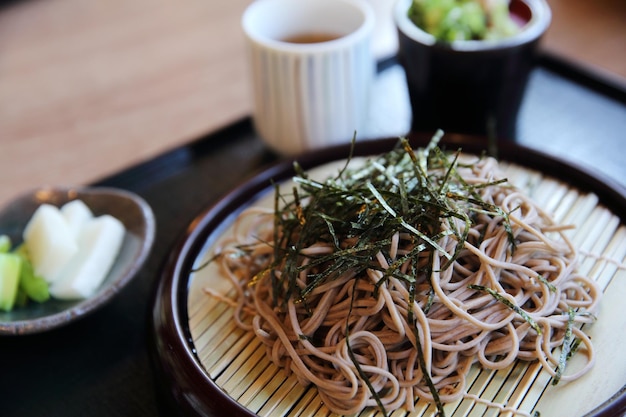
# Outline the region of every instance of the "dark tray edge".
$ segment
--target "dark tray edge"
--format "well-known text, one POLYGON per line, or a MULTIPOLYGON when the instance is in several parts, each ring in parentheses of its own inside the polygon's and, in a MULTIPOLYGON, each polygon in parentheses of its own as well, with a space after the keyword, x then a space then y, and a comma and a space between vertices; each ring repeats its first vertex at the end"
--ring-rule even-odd
MULTIPOLYGON (((106 176, 94 181, 93 185, 105 185, 131 189, 137 189, 154 183, 185 168, 189 158, 200 157, 204 154, 215 151, 220 146, 220 139, 233 141, 255 131, 250 115, 238 119, 218 130, 210 132, 172 150, 166 151, 147 161, 136 164, 114 174, 106 176)), ((542 52, 538 55, 536 65, 584 87, 622 103, 626 104, 626 80, 623 84, 610 78, 603 73, 595 72, 563 57, 547 52, 542 52)), ((377 73, 381 73, 390 68, 399 65, 395 54, 377 61, 377 73)))
POLYGON ((616 100, 622 103, 626 103, 626 79, 595 66, 575 61, 563 56, 547 51, 539 54, 538 60, 537 64, 570 80, 616 100))

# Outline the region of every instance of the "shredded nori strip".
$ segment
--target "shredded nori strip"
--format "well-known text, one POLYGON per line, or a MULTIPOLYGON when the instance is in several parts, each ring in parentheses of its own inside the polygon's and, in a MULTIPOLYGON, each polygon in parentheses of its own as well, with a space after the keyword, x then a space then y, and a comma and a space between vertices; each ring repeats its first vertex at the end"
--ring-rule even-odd
MULTIPOLYGON (((573 308, 569 307, 567 313, 568 317, 566 329, 563 341, 561 348, 558 365, 556 370, 556 374, 552 381, 552 385, 556 385, 559 383, 565 369, 567 362, 571 356, 572 350, 572 346, 573 328, 576 312, 573 308)), ((577 347, 577 343, 575 346, 577 347)))
POLYGON ((517 305, 512 302, 501 294, 491 288, 480 285, 469 284, 468 288, 472 289, 486 292, 491 295, 494 299, 503 304, 512 310, 523 318, 539 335, 542 334, 542 330, 533 318, 525 311, 517 305))

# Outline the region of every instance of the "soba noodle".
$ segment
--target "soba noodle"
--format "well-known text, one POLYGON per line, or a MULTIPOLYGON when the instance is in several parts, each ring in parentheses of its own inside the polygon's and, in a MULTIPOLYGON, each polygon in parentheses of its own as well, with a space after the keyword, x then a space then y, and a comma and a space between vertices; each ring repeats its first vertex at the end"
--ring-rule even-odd
POLYGON ((594 282, 576 271, 576 252, 560 225, 524 194, 502 180, 496 159, 465 156, 458 160, 434 147, 414 153, 406 145, 320 183, 299 175, 300 191, 277 197, 275 210, 251 209, 239 217, 233 237, 216 250, 223 272, 231 279, 237 293, 234 317, 238 326, 253 332, 263 343, 272 362, 297 378, 302 385, 314 384, 327 407, 335 413, 351 415, 369 407, 412 410, 417 396, 440 404, 457 400, 466 393, 466 376, 473 363, 488 369, 505 369, 518 360, 537 361, 557 380, 569 381, 585 374, 594 363, 593 345, 580 326, 592 322, 600 293, 594 282), (362 241, 377 224, 361 224, 365 212, 382 218, 394 225, 375 252, 367 252, 375 244, 362 241), (349 207, 353 199, 360 201, 346 218, 336 218, 337 212, 324 214, 316 200, 325 187, 338 193, 336 206, 349 207), (587 358, 584 367, 562 375, 564 355, 559 354, 564 343, 587 358), (419 198, 425 207, 417 223, 409 223, 409 214, 417 212, 411 195, 430 186, 419 198), (450 214, 428 198, 443 197, 457 212, 450 214), (285 230, 286 220, 297 224, 295 229, 285 230), (436 224, 426 222, 436 212, 436 224))

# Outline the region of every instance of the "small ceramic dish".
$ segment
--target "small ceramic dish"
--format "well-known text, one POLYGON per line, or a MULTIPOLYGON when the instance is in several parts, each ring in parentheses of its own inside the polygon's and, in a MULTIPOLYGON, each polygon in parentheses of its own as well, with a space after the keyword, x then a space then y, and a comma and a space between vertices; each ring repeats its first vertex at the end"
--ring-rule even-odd
POLYGON ((18 307, 9 312, 0 311, 0 335, 20 335, 44 332, 68 324, 93 312, 107 303, 135 276, 145 261, 153 245, 155 234, 155 219, 151 208, 142 198, 128 191, 103 187, 43 187, 24 194, 13 201, 0 210, 0 234, 7 234, 15 245, 21 243, 23 230, 37 208, 44 203, 60 206, 71 200, 80 199, 89 207, 95 216, 109 214, 117 218, 124 224, 126 231, 120 252, 108 275, 98 290, 90 298, 70 301, 51 299, 43 303, 29 302, 25 307, 18 307))

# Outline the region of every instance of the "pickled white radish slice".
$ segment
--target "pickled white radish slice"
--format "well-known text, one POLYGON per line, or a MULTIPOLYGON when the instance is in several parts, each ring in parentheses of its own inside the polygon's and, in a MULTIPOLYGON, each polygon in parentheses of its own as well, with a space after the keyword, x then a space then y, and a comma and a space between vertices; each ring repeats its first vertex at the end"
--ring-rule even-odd
POLYGON ((61 272, 61 278, 50 286, 50 294, 57 299, 69 299, 86 298, 93 294, 100 286, 108 274, 118 254, 122 244, 125 232, 123 224, 117 219, 109 215, 103 215, 88 221, 83 225, 78 240, 79 252, 61 272))
POLYGON ((73 200, 63 205, 60 209, 75 239, 78 239, 80 231, 84 224, 89 220, 93 218, 93 214, 86 204, 82 200, 73 200))
POLYGON ((42 204, 35 212, 23 232, 23 239, 31 262, 36 274, 44 278, 47 282, 52 283, 57 280, 61 271, 72 257, 78 252, 78 247, 75 239, 64 217, 58 208, 49 204, 42 204))

